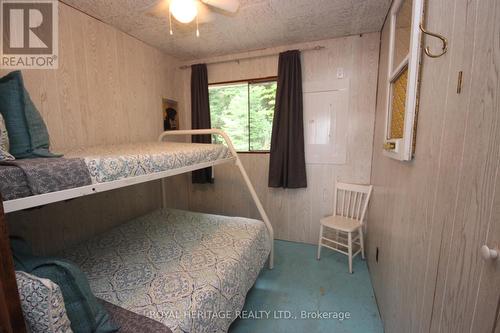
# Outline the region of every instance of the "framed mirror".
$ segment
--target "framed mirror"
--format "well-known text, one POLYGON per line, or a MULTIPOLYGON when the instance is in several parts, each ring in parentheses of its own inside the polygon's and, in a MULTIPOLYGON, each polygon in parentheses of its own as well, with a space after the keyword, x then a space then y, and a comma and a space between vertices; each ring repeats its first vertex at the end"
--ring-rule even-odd
POLYGON ((419 67, 421 52, 421 33, 419 27, 421 21, 423 8, 423 0, 395 0, 390 10, 389 21, 390 33, 388 66, 386 120, 384 147, 384 155, 402 161, 410 161, 413 157, 416 119, 418 100, 419 67))

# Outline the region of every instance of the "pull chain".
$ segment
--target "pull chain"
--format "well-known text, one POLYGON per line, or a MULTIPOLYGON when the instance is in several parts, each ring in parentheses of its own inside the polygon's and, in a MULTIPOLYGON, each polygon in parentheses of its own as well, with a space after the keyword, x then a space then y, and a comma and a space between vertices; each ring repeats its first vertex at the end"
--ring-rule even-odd
POLYGON ((200 35, 199 28, 198 13, 196 16, 196 37, 200 38, 199 37, 200 35))
POLYGON ((169 7, 169 23, 170 35, 173 35, 172 22, 172 14, 169 7))

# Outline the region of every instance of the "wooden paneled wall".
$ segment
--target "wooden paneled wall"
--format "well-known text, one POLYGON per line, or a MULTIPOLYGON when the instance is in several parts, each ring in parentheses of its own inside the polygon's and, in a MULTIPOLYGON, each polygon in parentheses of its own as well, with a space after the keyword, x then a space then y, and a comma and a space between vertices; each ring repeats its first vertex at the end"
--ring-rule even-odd
MULTIPOLYGON (((305 48, 322 44, 326 49, 319 51, 307 51, 303 53, 303 79, 309 81, 322 81, 336 76, 336 67, 343 67, 346 78, 350 79, 349 115, 347 149, 347 163, 343 165, 307 165, 308 189, 273 189, 267 187, 269 154, 239 154, 274 227, 276 238, 287 240, 311 243, 316 243, 319 232, 319 218, 332 213, 334 182, 336 178, 350 182, 369 183, 370 179, 379 45, 379 32, 361 35, 287 46, 255 52, 208 59, 202 59, 196 62, 233 59, 242 56, 253 56, 279 52, 290 49, 305 48)), ((189 194, 189 207, 191 210, 259 218, 258 213, 236 168, 230 164, 215 168, 215 185, 192 185, 189 194)), ((208 66, 209 83, 272 76, 277 74, 277 55, 208 66)), ((185 84, 189 84, 190 71, 186 70, 185 84)), ((189 85, 186 96, 189 100, 189 85)), ((184 122, 191 123, 188 117, 184 122)))
MULTIPOLYGON (((82 13, 64 4, 59 2, 59 70, 28 70, 23 72, 26 86, 34 102, 42 114, 49 129, 52 148, 56 151, 92 145, 156 140, 163 126, 162 113, 162 97, 181 101, 183 85, 179 83, 178 61, 114 28, 82 13)), ((35 248, 41 252, 52 252, 133 217, 147 212, 159 206, 160 200, 160 185, 156 182, 74 200, 68 203, 60 203, 26 212, 8 214, 11 233, 23 235, 33 241, 35 248)), ((184 111, 180 103, 180 112, 184 111)), ((3 76, 7 71, 0 71, 3 76)))
MULTIPOLYGON (((375 189, 368 216, 368 259, 372 280, 386 332, 499 332, 500 325, 493 327, 499 310, 500 294, 500 263, 484 262, 479 255, 479 247, 484 244, 497 245, 500 240, 499 224, 500 194, 498 190, 500 159, 500 43, 500 3, 495 0, 443 0, 428 2, 426 25, 428 30, 442 34, 449 39, 449 51, 445 56, 435 59, 423 57, 419 118, 415 160, 409 163, 398 162, 384 156, 382 152, 385 115, 389 29, 387 23, 383 30, 380 61, 372 178, 375 189), (459 70, 464 72, 462 93, 457 94, 457 81, 459 70)), ((440 51, 440 43, 432 38, 425 38, 425 43, 433 50, 440 51)))

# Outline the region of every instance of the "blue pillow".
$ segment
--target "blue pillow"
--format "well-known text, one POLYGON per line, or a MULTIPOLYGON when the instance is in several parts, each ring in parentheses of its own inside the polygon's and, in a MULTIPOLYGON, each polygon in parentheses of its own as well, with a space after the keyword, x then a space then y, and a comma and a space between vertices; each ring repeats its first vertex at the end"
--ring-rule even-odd
POLYGON ((25 90, 22 75, 20 71, 14 71, 0 79, 0 112, 4 118, 10 142, 10 153, 17 158, 42 157, 58 157, 62 155, 52 154, 49 150, 49 135, 43 119, 30 98, 29 93, 25 90))
POLYGON ((109 333, 118 331, 120 328, 111 322, 109 315, 103 307, 92 293, 85 275, 76 265, 66 260, 48 257, 38 257, 28 253, 29 249, 21 241, 16 244, 12 244, 13 257, 16 270, 20 270, 41 278, 49 279, 60 287, 63 296, 66 309, 67 315, 71 323, 71 328, 74 333, 109 333))

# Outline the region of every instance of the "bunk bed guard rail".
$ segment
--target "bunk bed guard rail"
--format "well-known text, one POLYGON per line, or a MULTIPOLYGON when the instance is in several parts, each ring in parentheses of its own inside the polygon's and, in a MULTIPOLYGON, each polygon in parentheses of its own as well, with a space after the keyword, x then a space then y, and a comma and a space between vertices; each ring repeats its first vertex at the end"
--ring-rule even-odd
MULTIPOLYGON (((253 186, 230 138, 224 131, 216 129, 198 129, 196 130, 186 130, 164 131, 159 137, 159 141, 163 141, 166 137, 171 136, 203 135, 218 135, 222 137, 235 161, 235 165, 237 166, 244 181, 258 210, 261 217, 267 228, 269 235, 271 249, 269 257, 269 268, 272 269, 274 264, 274 235, 273 228, 261 202, 253 186)), ((162 204, 165 204, 166 187, 164 182, 162 179, 162 204)))

